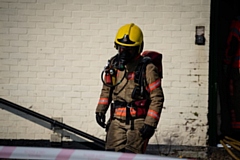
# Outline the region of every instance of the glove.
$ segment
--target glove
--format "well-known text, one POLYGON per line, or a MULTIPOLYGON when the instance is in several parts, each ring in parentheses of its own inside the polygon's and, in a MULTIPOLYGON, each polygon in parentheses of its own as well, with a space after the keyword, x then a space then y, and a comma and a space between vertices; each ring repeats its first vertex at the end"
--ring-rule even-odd
POLYGON ((140 130, 141 135, 143 139, 148 139, 152 137, 155 131, 155 127, 149 126, 151 125, 144 124, 144 125, 140 130))
POLYGON ((105 114, 100 112, 96 112, 96 120, 99 125, 103 128, 106 128, 105 119, 105 114))

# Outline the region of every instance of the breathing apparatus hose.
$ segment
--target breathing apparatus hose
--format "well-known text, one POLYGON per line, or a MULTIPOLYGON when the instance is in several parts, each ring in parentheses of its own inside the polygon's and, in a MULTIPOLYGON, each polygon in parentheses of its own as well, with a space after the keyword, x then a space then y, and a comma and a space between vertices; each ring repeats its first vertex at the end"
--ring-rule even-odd
POLYGON ((124 68, 124 74, 120 81, 119 81, 115 84, 108 84, 104 81, 104 77, 105 69, 102 71, 101 75, 101 79, 104 85, 108 86, 109 87, 114 87, 120 84, 126 76, 126 68, 124 68))
POLYGON ((104 68, 101 74, 101 79, 104 85, 108 86, 108 87, 112 88, 120 84, 126 76, 126 69, 123 62, 119 60, 119 54, 116 54, 116 55, 112 57, 112 58, 108 60, 107 64, 104 68), (117 75, 116 77, 118 71, 124 71, 124 74, 120 81, 119 80, 116 84, 116 79, 117 75), (104 74, 105 72, 105 76, 104 74))
POLYGON ((233 153, 232 152, 227 146, 226 144, 227 144, 233 148, 238 151, 240 151, 240 142, 232 138, 226 136, 221 140, 220 141, 220 142, 229 154, 236 160, 240 160, 240 158, 238 157, 233 153))

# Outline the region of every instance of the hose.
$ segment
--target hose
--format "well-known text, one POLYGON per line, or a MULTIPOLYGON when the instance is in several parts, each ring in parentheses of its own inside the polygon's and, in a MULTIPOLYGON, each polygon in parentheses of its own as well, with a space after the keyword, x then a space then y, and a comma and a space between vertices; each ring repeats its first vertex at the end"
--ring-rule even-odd
POLYGON ((126 69, 124 69, 124 74, 120 81, 113 85, 107 84, 104 80, 104 75, 105 71, 103 70, 101 74, 101 79, 104 85, 108 86, 109 87, 114 87, 120 84, 126 76, 126 69))
POLYGON ((221 140, 220 141, 220 142, 229 154, 236 160, 240 160, 240 158, 238 157, 233 153, 232 152, 227 146, 226 144, 230 145, 231 147, 238 151, 240 151, 240 142, 234 139, 227 136, 226 136, 221 140))

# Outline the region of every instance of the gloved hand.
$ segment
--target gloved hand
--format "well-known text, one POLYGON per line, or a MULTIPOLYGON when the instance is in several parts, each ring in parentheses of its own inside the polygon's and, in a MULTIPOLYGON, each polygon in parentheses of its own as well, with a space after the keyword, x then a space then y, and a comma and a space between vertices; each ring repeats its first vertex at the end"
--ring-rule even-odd
POLYGON ((106 128, 105 119, 105 114, 100 112, 96 112, 96 120, 99 125, 103 128, 106 128))
POLYGON ((143 138, 144 139, 148 139, 152 137, 155 131, 155 127, 149 126, 151 125, 144 124, 144 125, 140 130, 141 135, 143 138))

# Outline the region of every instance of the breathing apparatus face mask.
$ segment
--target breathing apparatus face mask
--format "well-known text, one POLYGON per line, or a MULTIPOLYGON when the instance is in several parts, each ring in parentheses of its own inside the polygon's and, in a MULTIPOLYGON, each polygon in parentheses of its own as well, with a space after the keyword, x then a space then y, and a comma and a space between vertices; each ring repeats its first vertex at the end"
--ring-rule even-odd
POLYGON ((134 59, 138 54, 138 47, 124 47, 120 46, 118 50, 119 51, 118 56, 118 68, 121 72, 122 71, 125 69, 125 65, 126 65, 133 60, 134 60, 134 59))

